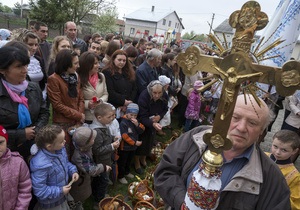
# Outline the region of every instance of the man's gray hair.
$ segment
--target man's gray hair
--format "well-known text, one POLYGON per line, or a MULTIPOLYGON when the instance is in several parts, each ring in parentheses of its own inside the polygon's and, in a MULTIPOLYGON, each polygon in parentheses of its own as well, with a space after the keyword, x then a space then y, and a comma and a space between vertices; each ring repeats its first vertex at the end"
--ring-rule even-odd
POLYGON ((159 50, 155 48, 151 50, 147 53, 146 59, 150 61, 158 57, 162 56, 163 53, 159 50))

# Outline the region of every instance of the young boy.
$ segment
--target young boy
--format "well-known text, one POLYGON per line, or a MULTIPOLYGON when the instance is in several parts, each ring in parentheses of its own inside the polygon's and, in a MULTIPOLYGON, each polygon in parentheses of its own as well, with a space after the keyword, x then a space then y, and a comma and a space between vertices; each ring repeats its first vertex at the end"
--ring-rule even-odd
POLYGON ((130 103, 127 107, 126 114, 122 117, 120 125, 120 129, 122 136, 122 140, 119 148, 118 171, 119 172, 118 177, 119 182, 123 184, 128 184, 128 182, 125 177, 130 178, 134 178, 134 176, 130 173, 130 169, 131 163, 134 157, 136 148, 142 144, 142 143, 143 142, 138 140, 138 135, 144 132, 145 128, 143 124, 139 123, 137 119, 136 120, 139 110, 139 109, 138 105, 134 103, 130 103))
POLYGON ((290 157, 298 152, 300 144, 300 138, 298 134, 293 131, 287 130, 281 130, 274 134, 272 145, 270 158, 275 161, 275 162, 279 167, 281 171, 285 177, 291 192, 290 197, 291 204, 292 210, 296 209, 300 209, 300 192, 299 188, 300 184, 300 174, 291 161, 290 157))
MULTIPOLYGON (((97 133, 94 144, 92 147, 92 151, 95 163, 98 164, 102 164, 110 166, 112 165, 112 160, 111 158, 113 153, 119 146, 119 141, 113 141, 113 137, 110 133, 108 126, 114 119, 115 114, 113 109, 110 104, 103 103, 98 105, 94 110, 95 117, 90 127, 90 128, 94 129, 97 133)), ((96 202, 100 202, 104 198, 107 191, 108 184, 109 182, 108 173, 105 172, 100 174, 100 176, 95 177, 92 182, 92 193, 96 202)))
POLYGON ((77 206, 84 202, 87 198, 89 198, 92 193, 91 182, 91 177, 95 177, 106 171, 110 171, 112 167, 105 165, 101 164, 95 164, 92 155, 92 147, 94 143, 97 133, 96 131, 88 127, 82 127, 77 128, 72 136, 73 144, 75 148, 74 153, 72 157, 72 163, 76 165, 80 175, 79 180, 73 184, 70 193, 75 201, 77 206))

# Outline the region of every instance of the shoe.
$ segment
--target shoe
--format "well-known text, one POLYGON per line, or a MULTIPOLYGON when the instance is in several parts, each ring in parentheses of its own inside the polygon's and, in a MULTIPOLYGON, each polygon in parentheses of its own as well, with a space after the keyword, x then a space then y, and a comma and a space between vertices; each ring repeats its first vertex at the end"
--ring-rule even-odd
POLYGON ((165 136, 167 134, 161 130, 156 133, 160 136, 165 136))
POLYGON ((136 173, 141 175, 142 173, 143 175, 143 170, 141 168, 137 168, 136 170, 135 168, 136 173))
POLYGON ((113 185, 113 183, 109 178, 108 183, 109 185, 113 185))
POLYGON ((124 176, 123 178, 119 179, 118 179, 121 184, 128 184, 128 182, 124 176))
POLYGON ((147 163, 144 163, 140 162, 140 165, 144 168, 146 168, 147 167, 147 163))
POLYGON ((134 178, 134 175, 130 173, 124 176, 126 176, 126 177, 131 179, 134 178))

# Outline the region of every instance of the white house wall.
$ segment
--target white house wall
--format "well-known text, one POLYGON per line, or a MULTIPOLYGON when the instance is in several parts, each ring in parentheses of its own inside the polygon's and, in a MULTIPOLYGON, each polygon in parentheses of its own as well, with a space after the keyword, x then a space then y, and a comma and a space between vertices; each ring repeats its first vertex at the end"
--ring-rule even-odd
POLYGON ((135 33, 139 30, 142 34, 143 31, 144 33, 146 29, 147 30, 149 31, 149 35, 153 35, 155 32, 156 27, 156 23, 152 22, 148 22, 144 21, 136 20, 127 19, 125 25, 125 36, 135 37, 133 36, 138 35, 135 33), (132 29, 133 27, 135 31, 134 34, 130 34, 131 27, 132 29))
POLYGON ((179 20, 174 12, 172 12, 172 13, 156 23, 157 22, 151 22, 147 21, 130 19, 126 19, 125 26, 124 36, 136 37, 138 38, 143 36, 140 34, 135 34, 138 30, 142 33, 144 33, 146 29, 147 30, 149 31, 149 36, 154 36, 154 34, 160 35, 164 35, 165 36, 169 29, 173 32, 174 28, 176 33, 181 33, 182 29, 182 25, 180 24, 179 20), (130 33, 131 29, 134 29, 134 33, 130 33), (165 18, 165 25, 163 25, 164 20, 165 18), (169 21, 171 21, 170 27, 169 25, 169 21))

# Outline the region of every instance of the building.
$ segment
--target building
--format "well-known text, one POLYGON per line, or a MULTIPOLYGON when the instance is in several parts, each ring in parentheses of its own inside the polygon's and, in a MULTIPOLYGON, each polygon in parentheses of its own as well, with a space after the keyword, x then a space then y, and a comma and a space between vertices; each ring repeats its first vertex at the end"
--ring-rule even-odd
POLYGON ((124 36, 142 38, 140 37, 147 38, 148 36, 157 37, 159 42, 164 39, 169 40, 174 38, 179 39, 182 31, 184 27, 182 23, 182 19, 178 17, 176 11, 164 10, 155 9, 154 5, 152 8, 147 9, 143 8, 136 11, 124 17, 126 18, 124 36))

